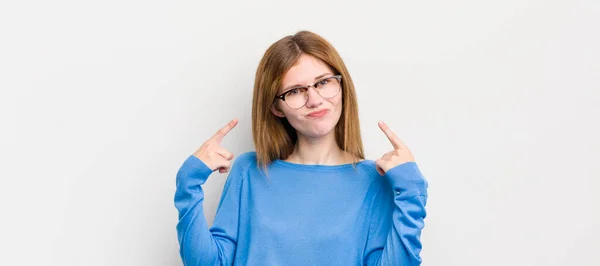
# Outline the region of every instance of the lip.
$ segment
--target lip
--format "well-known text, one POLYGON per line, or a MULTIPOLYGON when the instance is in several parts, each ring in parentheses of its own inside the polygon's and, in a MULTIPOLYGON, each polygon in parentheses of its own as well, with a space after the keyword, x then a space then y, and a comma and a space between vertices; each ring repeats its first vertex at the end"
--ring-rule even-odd
POLYGON ((307 116, 316 118, 320 118, 326 115, 329 111, 329 109, 324 109, 322 110, 321 110, 309 113, 307 116))

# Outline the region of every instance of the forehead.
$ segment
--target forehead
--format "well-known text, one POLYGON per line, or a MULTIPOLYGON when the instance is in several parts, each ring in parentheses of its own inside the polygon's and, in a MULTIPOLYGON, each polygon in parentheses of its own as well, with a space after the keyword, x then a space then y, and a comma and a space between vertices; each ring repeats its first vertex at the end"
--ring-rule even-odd
POLYGON ((312 56, 308 55, 302 55, 296 64, 286 72, 282 80, 282 88, 285 88, 299 84, 306 85, 315 82, 316 77, 325 73, 329 73, 333 74, 332 71, 327 64, 320 60, 312 56))

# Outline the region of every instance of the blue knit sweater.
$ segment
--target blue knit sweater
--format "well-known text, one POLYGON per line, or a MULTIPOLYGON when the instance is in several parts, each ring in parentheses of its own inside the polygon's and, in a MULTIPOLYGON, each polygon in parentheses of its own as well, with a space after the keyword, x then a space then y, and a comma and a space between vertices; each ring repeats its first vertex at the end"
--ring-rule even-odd
POLYGON ((239 155, 234 162, 224 187, 213 225, 209 228, 203 213, 203 185, 212 172, 202 161, 190 154, 177 173, 175 200, 175 205, 179 213, 177 229, 181 257, 185 265, 345 265, 421 265, 421 244, 420 236, 426 214, 427 183, 415 162, 404 163, 391 169, 383 177, 377 173, 374 160, 365 160, 357 163, 355 168, 352 164, 330 166, 297 164, 279 160, 272 162, 268 168, 268 177, 257 167, 255 151, 239 155))

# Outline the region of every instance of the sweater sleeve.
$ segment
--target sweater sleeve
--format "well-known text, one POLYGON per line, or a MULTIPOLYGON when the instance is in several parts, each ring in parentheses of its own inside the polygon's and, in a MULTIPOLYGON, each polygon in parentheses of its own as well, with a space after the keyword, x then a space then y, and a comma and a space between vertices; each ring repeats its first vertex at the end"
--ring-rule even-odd
POLYGON ((385 175, 389 183, 384 186, 378 186, 379 190, 374 197, 370 212, 371 220, 369 228, 369 235, 365 252, 365 265, 400 265, 404 266, 421 265, 420 253, 422 246, 420 239, 421 231, 424 226, 424 219, 426 215, 425 207, 427 199, 427 190, 428 184, 415 162, 407 162, 388 170, 385 175))
POLYGON ((194 155, 190 155, 177 172, 176 181, 176 188, 174 203, 178 211, 177 235, 180 247, 180 255, 184 265, 188 266, 203 265, 231 265, 234 258, 238 233, 238 221, 241 180, 243 173, 242 166, 238 162, 240 157, 234 162, 224 187, 213 225, 209 230, 203 208, 204 194, 202 186, 213 171, 194 155))

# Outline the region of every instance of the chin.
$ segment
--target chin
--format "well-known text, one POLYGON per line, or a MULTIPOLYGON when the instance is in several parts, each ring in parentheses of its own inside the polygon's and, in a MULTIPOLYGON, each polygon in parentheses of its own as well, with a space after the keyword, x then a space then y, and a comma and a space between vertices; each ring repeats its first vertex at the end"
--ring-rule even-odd
POLYGON ((313 138, 317 138, 326 136, 334 131, 336 125, 336 121, 317 121, 319 122, 312 121, 314 122, 310 122, 305 125, 304 130, 300 131, 301 134, 307 137, 313 138))
POLYGON ((326 136, 334 131, 336 126, 339 121, 341 114, 329 114, 321 119, 316 120, 299 117, 293 121, 288 120, 292 126, 292 127, 296 129, 298 133, 309 138, 318 138, 326 136))
POLYGON ((303 134, 306 136, 312 138, 318 138, 326 136, 332 132, 333 131, 333 127, 332 129, 326 130, 314 130, 308 133, 309 134, 303 134))

